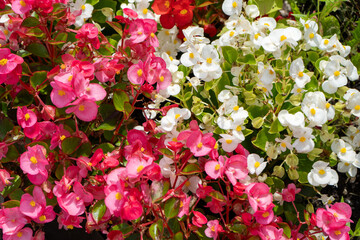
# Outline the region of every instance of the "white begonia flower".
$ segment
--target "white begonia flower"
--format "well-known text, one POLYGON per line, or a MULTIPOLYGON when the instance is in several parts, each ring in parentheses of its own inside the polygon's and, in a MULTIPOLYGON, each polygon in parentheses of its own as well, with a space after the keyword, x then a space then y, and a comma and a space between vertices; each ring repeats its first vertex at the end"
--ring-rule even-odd
POLYGON ((254 32, 250 35, 250 39, 256 49, 259 49, 262 45, 263 40, 266 35, 264 33, 260 32, 254 32))
POLYGON ((327 122, 327 111, 324 109, 317 107, 316 104, 306 105, 302 104, 301 110, 302 110, 309 120, 310 121, 310 125, 308 126, 320 126, 320 127, 325 123, 327 122))
POLYGON ((238 101, 238 97, 236 96, 231 97, 229 100, 227 100, 223 103, 226 116, 227 115, 228 115, 235 111, 239 110, 238 101))
POLYGON ((247 19, 242 15, 241 15, 239 19, 239 24, 236 25, 235 30, 237 32, 240 34, 248 34, 252 32, 252 27, 250 21, 247 19))
POLYGON ((327 121, 334 119, 335 113, 335 109, 333 105, 331 105, 328 101, 325 105, 326 110, 327 114, 327 121))
POLYGON ((253 174, 260 175, 261 173, 265 168, 267 164, 267 162, 264 162, 264 158, 260 158, 260 156, 256 154, 249 154, 247 158, 247 166, 250 174, 253 174))
POLYGON ((234 129, 232 131, 233 136, 235 137, 242 142, 243 141, 245 140, 245 137, 242 131, 245 129, 246 129, 242 124, 238 124, 235 122, 234 122, 232 127, 230 128, 234 129))
POLYGON ((231 129, 232 125, 233 125, 233 121, 230 119, 224 116, 219 116, 217 120, 217 125, 222 129, 227 130, 231 129))
MULTIPOLYGON (((175 171, 170 173, 170 181, 171 187, 175 189, 180 186, 180 185, 186 181, 187 181, 187 178, 184 176, 179 176, 175 174, 175 171), (176 182, 175 184, 175 180, 176 178, 176 182)), ((184 185, 182 189, 184 192, 184 185)))
POLYGON ((199 62, 201 58, 200 55, 197 50, 194 46, 189 46, 189 47, 186 52, 182 54, 180 60, 183 65, 187 67, 193 66, 199 62))
POLYGON ((355 161, 355 156, 356 154, 351 145, 345 142, 344 140, 340 139, 335 139, 332 144, 331 146, 331 150, 335 153, 340 160, 344 162, 351 163, 355 161))
POLYGON ((269 85, 273 83, 273 82, 276 78, 276 74, 273 68, 270 66, 265 67, 263 62, 259 62, 258 65, 258 76, 260 81, 265 85, 269 85))
POLYGON ((270 32, 274 30, 276 27, 277 23, 275 19, 271 17, 264 17, 260 18, 252 24, 254 29, 258 29, 256 30, 261 31, 269 30, 270 32))
POLYGON ((355 159, 356 160, 352 163, 355 167, 360 168, 360 153, 359 153, 357 154, 356 154, 355 159))
POLYGON ((242 11, 242 0, 225 0, 222 5, 222 9, 225 14, 229 16, 234 15, 240 15, 242 11))
POLYGON ((291 150, 293 150, 293 147, 291 143, 291 138, 290 136, 286 136, 285 139, 282 139, 276 138, 275 141, 280 143, 279 146, 281 151, 284 152, 288 149, 291 150))
POLYGON ((327 185, 337 185, 339 177, 338 176, 337 172, 329 167, 328 166, 329 163, 327 163, 323 161, 318 161, 313 164, 313 168, 310 172, 307 177, 310 184, 316 187, 316 186, 320 186, 324 187, 327 185))
POLYGON ((177 46, 174 44, 170 42, 166 42, 161 44, 159 42, 159 52, 164 52, 168 54, 170 56, 174 58, 176 58, 178 52, 177 50, 177 46))
POLYGON ((243 109, 243 107, 236 106, 232 109, 234 110, 231 114, 230 116, 233 120, 236 125, 242 125, 247 117, 249 116, 248 111, 243 109))
POLYGON ((350 110, 351 110, 351 114, 352 114, 357 117, 360 117, 360 92, 354 92, 354 94, 351 94, 351 95, 347 101, 346 104, 346 108, 350 110))
POLYGON ((161 55, 161 58, 165 61, 167 69, 172 73, 174 73, 178 70, 178 66, 180 62, 180 61, 176 59, 171 56, 170 56, 165 52, 164 51, 161 55))
POLYGON ((184 108, 183 109, 177 108, 171 108, 167 113, 161 120, 161 124, 160 128, 165 131, 169 132, 172 131, 179 121, 183 119, 186 120, 190 118, 191 114, 191 113, 188 109, 184 108))
POLYGON ((155 19, 155 15, 152 11, 148 9, 150 5, 149 1, 147 0, 140 0, 142 1, 138 1, 137 5, 136 3, 136 8, 134 9, 138 14, 138 18, 145 19, 155 19))
POLYGON ((219 42, 220 46, 229 46, 234 45, 235 42, 236 44, 236 37, 240 34, 235 30, 230 30, 226 32, 219 38, 219 42))
POLYGON ((305 125, 305 118, 303 113, 302 112, 298 112, 294 114, 289 114, 287 110, 281 110, 278 115, 278 119, 283 126, 287 126, 292 130, 299 128, 303 128, 305 125))
POLYGON ((351 163, 340 161, 342 162, 339 162, 337 166, 337 170, 342 173, 349 173, 347 174, 351 177, 355 177, 357 173, 357 168, 351 163))
POLYGON ((290 75, 294 80, 296 84, 299 88, 304 88, 307 83, 310 82, 310 78, 305 72, 304 74, 305 67, 302 58, 298 58, 292 62, 290 66, 290 75))
POLYGON ((316 137, 312 135, 312 133, 313 129, 308 127, 304 127, 302 128, 292 129, 294 137, 297 138, 295 141, 292 145, 296 150, 299 153, 306 153, 311 152, 314 148, 315 144, 313 140, 312 139, 316 137))
POLYGON ((179 94, 181 90, 181 88, 179 84, 172 84, 168 86, 166 90, 168 95, 175 96, 179 94))
POLYGON ((304 89, 300 88, 295 82, 293 89, 292 88, 291 93, 294 93, 292 94, 297 95, 304 92, 304 89))
POLYGON ((223 144, 222 145, 223 150, 227 152, 233 152, 237 147, 240 142, 241 144, 241 141, 235 137, 231 135, 227 134, 220 134, 220 135, 222 138, 218 141, 223 144))
POLYGON ((196 77, 207 82, 221 77, 222 73, 222 70, 219 63, 220 62, 219 55, 215 47, 211 45, 206 45, 202 48, 201 55, 201 64, 196 64, 193 68, 193 72, 196 77))
POLYGON ((144 114, 146 117, 146 118, 150 119, 154 119, 157 115, 159 111, 157 110, 150 110, 153 109, 158 109, 160 106, 160 104, 148 104, 147 107, 147 109, 144 109, 144 114))
POLYGON ((304 26, 304 30, 306 31, 310 29, 314 30, 316 33, 318 30, 318 25, 315 21, 311 20, 309 20, 305 21, 304 19, 300 18, 300 23, 304 26))
POLYGON ((226 101, 233 97, 233 93, 232 95, 231 91, 227 90, 222 90, 218 95, 218 99, 219 101, 224 103, 226 101))
POLYGON ((354 65, 350 60, 346 60, 344 64, 344 65, 346 69, 346 74, 348 78, 350 81, 354 81, 359 79, 359 75, 357 69, 354 65))
POLYGON ((255 18, 259 16, 260 14, 258 7, 255 5, 247 5, 245 8, 245 12, 247 16, 251 18, 255 18))
POLYGON ((183 52, 186 52, 189 46, 192 45, 194 46, 195 45, 199 43, 206 44, 210 42, 210 40, 204 37, 204 29, 200 27, 196 26, 190 26, 185 29, 183 29, 184 38, 184 42, 178 47, 179 50, 183 52))
POLYGON ((80 27, 84 24, 86 20, 92 17, 92 13, 94 9, 94 8, 91 4, 87 4, 86 1, 87 0, 76 0, 75 3, 70 3, 70 11, 72 12, 81 10, 81 14, 75 18, 75 27, 80 27))
POLYGON ((267 97, 268 95, 268 97, 273 95, 272 92, 273 84, 271 83, 272 84, 267 84, 267 85, 261 82, 260 81, 257 85, 257 87, 261 89, 265 94, 267 97))
POLYGON ((328 195, 324 194, 320 194, 321 196, 320 200, 322 201, 323 205, 328 205, 332 204, 333 201, 335 201, 335 198, 332 196, 329 197, 328 195))
POLYGON ((360 92, 356 89, 349 89, 345 94, 343 97, 344 99, 348 101, 350 98, 352 96, 357 93, 358 93, 360 92))
POLYGON ((306 42, 306 49, 308 49, 312 47, 317 47, 321 44, 322 40, 322 38, 318 33, 317 35, 318 27, 318 26, 316 22, 311 20, 307 20, 306 22, 302 19, 300 19, 300 22, 303 24, 305 32, 304 33, 304 38, 306 42))
POLYGON ((161 171, 162 175, 166 178, 169 178, 172 172, 173 173, 175 169, 175 168, 176 167, 172 166, 174 162, 173 161, 171 158, 165 156, 164 155, 162 159, 160 159, 159 164, 161 171))
POLYGON ((163 43, 167 42, 171 42, 172 43, 177 37, 177 35, 179 31, 175 24, 175 26, 173 28, 169 29, 164 29, 164 28, 159 31, 157 35, 158 40, 163 43))
POLYGON ((186 78, 189 82, 189 86, 193 87, 197 92, 197 87, 202 85, 200 79, 196 77, 189 78, 187 75, 186 78))
POLYGON ((172 132, 168 132, 165 136, 164 144, 167 145, 170 141, 177 142, 178 142, 178 139, 177 138, 179 134, 179 132, 175 129, 175 130, 170 131, 172 132))
POLYGON ((302 34, 300 30, 296 28, 292 27, 287 27, 289 28, 280 29, 276 29, 271 32, 268 37, 263 38, 262 46, 266 52, 271 52, 274 54, 279 55, 279 53, 274 53, 279 50, 283 45, 288 45, 292 48, 296 47, 298 44, 297 42, 302 38, 302 34))
POLYGON ((187 179, 186 183, 184 185, 183 189, 184 193, 186 193, 190 190, 193 194, 195 194, 197 189, 198 189, 200 183, 201 186, 202 182, 201 179, 199 177, 195 175, 196 176, 191 176, 191 177, 187 179))
POLYGON ((339 62, 335 60, 331 60, 326 66, 324 70, 325 75, 328 77, 328 81, 330 81, 334 83, 334 86, 339 87, 345 86, 347 83, 347 79, 345 75, 344 75, 341 67, 340 66, 339 62))

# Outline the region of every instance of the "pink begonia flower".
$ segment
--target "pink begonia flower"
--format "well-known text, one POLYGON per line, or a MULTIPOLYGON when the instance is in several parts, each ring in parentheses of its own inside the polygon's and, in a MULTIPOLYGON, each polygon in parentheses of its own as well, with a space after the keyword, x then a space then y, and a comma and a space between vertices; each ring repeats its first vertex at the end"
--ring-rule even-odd
POLYGON ((0 209, 0 228, 2 228, 3 234, 8 235, 12 235, 19 231, 19 230, 23 228, 28 221, 25 216, 20 212, 19 207, 14 207, 12 208, 8 208, 0 209))
POLYGON ((296 187, 294 183, 292 183, 288 185, 286 189, 285 187, 282 191, 282 194, 283 200, 287 202, 291 202, 295 201, 295 195, 301 191, 301 189, 296 187))
POLYGON ((22 64, 24 60, 23 59, 23 58, 15 54, 12 54, 9 48, 1 48, 0 51, 0 75, 8 74, 15 70, 17 66, 22 64))
POLYGON ((40 172, 46 172, 46 166, 50 164, 49 163, 45 156, 46 152, 46 148, 40 145, 36 145, 32 147, 28 147, 26 152, 23 153, 20 157, 20 168, 24 171, 22 172, 27 173, 31 175, 35 175, 39 173, 40 172))
POLYGON ((36 231, 32 240, 45 240, 45 232, 44 232, 40 230, 37 231, 37 233, 36 231))
POLYGON ((126 197, 123 204, 122 208, 120 210, 121 214, 121 218, 127 221, 129 221, 137 219, 143 214, 143 207, 140 201, 139 201, 134 197, 126 197))
POLYGON ((157 89, 158 91, 164 89, 165 89, 170 85, 172 80, 172 76, 171 72, 167 69, 161 69, 159 72, 158 77, 156 83, 157 81, 157 89))
POLYGON ((334 215, 337 221, 339 220, 350 221, 352 222, 350 218, 351 218, 352 213, 352 209, 351 208, 347 203, 340 202, 334 204, 329 208, 328 204, 326 207, 328 211, 334 215))
POLYGON ((27 193, 22 195, 19 208, 21 212, 25 215, 34 219, 38 218, 45 208, 46 206, 46 199, 44 194, 41 188, 37 186, 35 186, 33 192, 33 196, 27 193))
POLYGON ((27 0, 14 0, 16 1, 12 2, 12 10, 17 14, 24 14, 28 12, 32 9, 32 4, 28 2, 31 2, 27 0))
POLYGON ((59 124, 57 127, 57 128, 56 132, 52 135, 51 140, 50 150, 52 150, 58 147, 61 149, 61 144, 64 139, 71 136, 69 132, 66 130, 64 128, 63 124, 59 124))
POLYGON ((98 38, 98 30, 95 25, 90 23, 85 23, 78 31, 78 32, 75 37, 78 39, 79 39, 79 45, 80 47, 84 47, 87 43, 89 43, 93 45, 95 49, 99 49, 100 45, 100 42, 98 38))
POLYGON ((192 224, 193 224, 198 227, 203 227, 201 226, 207 223, 207 219, 202 213, 197 211, 193 211, 194 217, 192 219, 192 224))
POLYGON ((55 219, 56 215, 56 213, 54 211, 52 206, 46 206, 37 218, 36 218, 32 220, 38 223, 43 224, 50 222, 51 222, 55 219))
POLYGON ((237 180, 241 180, 247 177, 248 175, 247 160, 245 156, 239 155, 233 155, 226 161, 225 168, 225 174, 233 185, 236 185, 237 181, 237 180))
POLYGON ((84 121, 89 122, 95 119, 97 119, 96 118, 98 111, 98 106, 94 101, 86 99, 87 98, 80 98, 76 100, 70 105, 76 105, 71 107, 70 107, 64 112, 68 113, 68 114, 73 112, 80 120, 84 121))
POLYGON ((178 216, 180 218, 185 215, 188 215, 189 213, 189 209, 191 197, 189 196, 190 197, 185 197, 180 199, 180 206, 178 216))
POLYGON ((27 227, 20 230, 16 233, 12 235, 8 235, 4 234, 3 239, 6 240, 32 240, 33 235, 32 237, 33 232, 31 228, 27 227))
POLYGON ((217 239, 219 232, 220 234, 223 230, 223 227, 220 225, 218 220, 209 220, 207 224, 208 228, 205 229, 205 235, 209 238, 213 238, 215 240, 217 239))
POLYGON ((345 225, 344 226, 334 227, 330 228, 327 232, 327 233, 330 238, 330 240, 348 240, 350 239, 349 232, 351 229, 351 228, 345 225))
POLYGON ((104 83, 109 81, 114 82, 115 82, 115 75, 121 71, 124 67, 124 65, 122 64, 118 64, 118 60, 116 59, 111 60, 108 58, 99 58, 94 64, 95 72, 95 76, 97 80, 104 83))
POLYGON ((277 228, 271 225, 266 225, 268 226, 263 226, 258 229, 258 234, 262 240, 285 240, 288 239, 283 236, 283 229, 281 228, 277 229, 277 228))
POLYGON ((220 201, 214 198, 211 198, 213 199, 204 206, 207 207, 208 207, 212 213, 216 213, 214 214, 221 213, 224 209, 225 204, 226 206, 226 201, 220 201))
POLYGON ((121 185, 113 185, 112 189, 107 192, 105 199, 105 204, 106 206, 113 215, 119 217, 121 213, 120 212, 122 207, 124 203, 124 193, 123 184, 119 184, 121 185))
POLYGON ((273 200, 273 196, 270 192, 270 188, 264 183, 259 182, 261 183, 252 183, 247 186, 245 190, 245 192, 248 196, 249 202, 254 211, 263 210, 267 209, 269 205, 271 205, 273 200))
POLYGON ((26 106, 22 107, 18 107, 17 110, 17 120, 19 124, 22 128, 32 127, 37 121, 37 117, 35 113, 33 111, 29 110, 28 110, 26 106))
POLYGON ((210 151, 214 148, 216 141, 212 136, 212 133, 208 133, 204 134, 199 130, 200 131, 194 131, 188 132, 191 134, 184 135, 184 132, 181 132, 178 137, 179 142, 180 141, 187 138, 186 145, 191 151, 194 155, 195 157, 204 156, 208 155, 210 151))
POLYGON ((4 142, 0 142, 0 160, 3 158, 5 158, 8 151, 8 144, 4 142))
POLYGON ((46 171, 41 171, 37 174, 35 175, 27 174, 27 176, 31 183, 35 185, 40 185, 46 181, 48 177, 48 171, 44 170, 46 171))
POLYGON ((82 228, 81 223, 85 218, 86 217, 72 216, 70 215, 64 211, 62 211, 57 219, 59 225, 59 229, 61 229, 63 227, 66 229, 73 229, 74 227, 78 228, 82 228))
POLYGON ((146 81, 147 73, 145 69, 144 63, 140 60, 139 61, 137 64, 133 64, 132 67, 131 65, 127 72, 127 76, 130 82, 134 84, 137 84, 142 85, 146 81))
POLYGON ((67 105, 76 98, 75 92, 74 92, 73 88, 59 81, 54 81, 49 84, 53 87, 52 93, 51 91, 50 96, 52 102, 56 107, 61 108, 65 107, 67 105))
POLYGON ((131 34, 130 41, 133 43, 139 43, 145 41, 145 39, 149 36, 151 28, 150 30, 150 27, 152 26, 144 24, 146 23, 144 19, 136 19, 130 24, 129 31, 130 36, 131 34))
POLYGON ((129 160, 126 166, 127 173, 130 179, 131 178, 137 178, 145 173, 150 165, 152 165, 152 161, 148 161, 141 158, 131 158, 131 160, 129 160))
POLYGON ((11 175, 4 169, 0 169, 0 192, 3 191, 4 187, 12 184, 9 180, 13 179, 14 178, 9 176, 11 175))
POLYGON ((274 204, 270 204, 267 209, 263 210, 259 210, 254 213, 253 215, 255 218, 257 223, 264 225, 270 224, 274 219, 274 214, 273 210, 272 210, 275 205, 274 204))
POLYGON ((226 159, 225 157, 221 156, 219 157, 219 161, 210 161, 206 162, 205 166, 205 170, 206 174, 212 178, 212 179, 216 179, 220 177, 222 178, 224 173, 224 167, 226 159))

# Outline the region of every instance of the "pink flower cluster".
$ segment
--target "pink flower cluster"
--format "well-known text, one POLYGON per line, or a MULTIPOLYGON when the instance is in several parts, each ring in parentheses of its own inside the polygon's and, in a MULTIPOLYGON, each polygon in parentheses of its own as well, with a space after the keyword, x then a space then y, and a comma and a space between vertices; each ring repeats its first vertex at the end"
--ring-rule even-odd
POLYGON ((96 118, 98 110, 98 105, 95 103, 105 98, 107 93, 102 86, 96 83, 90 83, 90 81, 94 79, 95 66, 89 62, 77 60, 69 54, 62 55, 63 64, 51 83, 50 83, 53 89, 50 95, 52 101, 55 106, 59 108, 70 106, 70 107, 66 109, 66 113, 73 113, 80 119, 84 121, 91 121, 96 118))
POLYGON ((324 232, 329 236, 330 240, 348 240, 350 239, 349 235, 350 227, 346 226, 347 223, 353 221, 350 219, 352 212, 351 208, 348 204, 339 202, 334 204, 330 207, 326 205, 326 210, 321 208, 316 211, 316 225, 320 228, 322 228, 324 232))
POLYGON ((22 72, 22 68, 21 64, 24 62, 23 58, 15 54, 12 54, 8 48, 1 48, 0 51, 0 84, 4 83, 13 85, 17 84, 20 78, 22 72))

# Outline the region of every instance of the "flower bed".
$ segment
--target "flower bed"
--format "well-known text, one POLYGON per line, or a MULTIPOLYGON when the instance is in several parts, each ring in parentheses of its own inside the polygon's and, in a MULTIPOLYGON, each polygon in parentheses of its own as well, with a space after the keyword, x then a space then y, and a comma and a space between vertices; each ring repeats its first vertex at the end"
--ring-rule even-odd
POLYGON ((60 229, 71 231, 76 227, 87 232, 99 231, 109 239, 347 239, 360 235, 360 224, 352 215, 352 209, 346 202, 321 193, 322 188, 339 185, 339 178, 354 182, 360 165, 360 91, 347 86, 359 79, 357 68, 349 58, 351 47, 341 43, 338 36, 326 28, 330 20, 321 15, 331 7, 329 2, 318 17, 297 14, 279 18, 279 2, 228 0, 217 3, 209 1, 141 0, 121 4, 115 1, 21 0, 8 1, 0 0, 1 15, 0 22, 0 95, 1 99, 0 130, 0 189, 4 201, 0 210, 0 225, 4 239, 46 239, 45 230, 49 223, 56 223, 60 229))

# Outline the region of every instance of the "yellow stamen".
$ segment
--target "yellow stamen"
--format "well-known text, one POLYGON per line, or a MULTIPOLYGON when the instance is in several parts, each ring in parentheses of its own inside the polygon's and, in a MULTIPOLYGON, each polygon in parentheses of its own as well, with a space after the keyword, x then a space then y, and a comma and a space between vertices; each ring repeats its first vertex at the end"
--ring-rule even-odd
POLYGON ((166 8, 169 8, 170 6, 170 2, 168 1, 167 0, 164 4, 166 8))
POLYGON ((346 151, 346 148, 341 148, 340 151, 342 153, 346 153, 347 149, 346 151))
POLYGON ((272 76, 274 73, 274 71, 273 70, 269 70, 269 72, 272 76))
POLYGON ((180 205, 179 206, 180 208, 184 206, 183 201, 180 201, 180 205))
POLYGON ((285 148, 286 146, 286 144, 287 143, 283 142, 279 145, 281 145, 281 147, 285 148))
POLYGON ((197 144, 197 148, 202 148, 203 144, 202 142, 201 142, 197 144))
POLYGON ((3 66, 7 64, 8 60, 8 59, 5 58, 0 60, 0 65, 3 66))
POLYGON ((161 75, 159 79, 162 83, 164 81, 164 77, 162 76, 161 75))
POLYGON ((31 116, 27 113, 24 115, 25 121, 28 121, 30 117, 31 116))
POLYGON ((259 33, 258 33, 254 35, 255 40, 257 40, 260 35, 259 33))
POLYGON ((140 165, 137 169, 137 171, 138 173, 142 171, 144 168, 144 166, 140 165))
POLYGON ((337 230, 333 232, 336 234, 334 235, 338 235, 337 236, 341 234, 341 231, 337 230))
POLYGON ((237 130, 238 132, 242 130, 242 127, 241 126, 237 126, 236 128, 236 132, 237 130))
POLYGON ((142 69, 139 69, 137 72, 137 74, 140 78, 143 74, 143 73, 142 69))
POLYGON ((84 111, 85 110, 85 106, 84 105, 80 105, 78 109, 80 110, 78 111, 84 111))
POLYGON ((153 38, 156 36, 154 35, 156 34, 152 33, 149 35, 153 38))
POLYGON ((21 231, 20 230, 17 234, 18 239, 19 238, 23 236, 21 235, 23 235, 21 231))
POLYGON ((172 56, 169 56, 169 58, 172 62, 174 60, 172 56))
POLYGON ((270 215, 269 212, 268 213, 267 211, 263 213, 262 216, 264 218, 266 218, 270 215))
POLYGON ((332 106, 331 105, 330 103, 326 103, 326 109, 328 109, 332 106))
POLYGON ((336 77, 340 75, 340 72, 339 71, 335 71, 334 74, 336 77))
POLYGON ((359 111, 360 109, 360 105, 356 105, 354 109, 357 111, 359 111))
POLYGON ((235 33, 234 31, 233 31, 231 31, 229 35, 230 35, 231 38, 235 33))
POLYGON ((310 39, 313 39, 315 35, 313 34, 315 33, 310 33, 309 36, 310 39))
POLYGON ((39 218, 40 221, 42 222, 46 220, 46 216, 45 215, 41 215, 39 218))
POLYGON ((300 88, 299 87, 296 91, 299 93, 301 93, 302 89, 300 88))
POLYGON ((148 9, 146 8, 144 9, 142 10, 144 11, 142 11, 145 16, 148 12, 148 9))
POLYGON ((169 31, 165 31, 166 36, 167 35, 170 35, 170 32, 169 31))
POLYGON ((193 59, 194 57, 194 53, 190 53, 189 56, 189 57, 193 59))
POLYGON ((175 136, 172 140, 173 142, 177 142, 177 138, 175 136))
POLYGON ((73 77, 71 74, 68 78, 69 83, 71 80, 72 82, 73 77))
POLYGON ((20 4, 23 8, 24 7, 27 5, 25 2, 26 1, 20 0, 20 4))
POLYGON ((309 24, 305 24, 305 28, 309 29, 308 28, 310 27, 309 24))
POLYGON ((226 139, 226 143, 229 144, 233 143, 232 142, 232 140, 230 139, 226 139))
POLYGON ((329 40, 327 39, 324 40, 324 45, 327 45, 329 42, 329 40))
POLYGON ((303 77, 304 75, 304 73, 302 71, 298 73, 298 75, 299 77, 303 77))
POLYGON ((316 111, 313 107, 310 111, 311 114, 314 115, 316 114, 316 111))
POLYGON ((306 138, 304 137, 302 137, 298 140, 301 142, 305 142, 306 140, 306 138))
POLYGON ((72 230, 74 227, 73 225, 67 225, 67 228, 72 230))
POLYGON ((86 8, 85 5, 82 5, 81 8, 83 10, 87 9, 86 8))
POLYGON ((234 1, 232 4, 232 7, 235 8, 237 7, 237 2, 234 1))
POLYGON ((254 167, 257 168, 261 165, 260 162, 256 161, 254 164, 254 167))
POLYGON ((264 25, 269 27, 271 26, 267 23, 264 23, 264 25))
POLYGON ((62 141, 67 137, 64 135, 62 135, 60 138, 61 142, 62 141))
POLYGON ((324 175, 325 174, 325 170, 322 169, 317 172, 321 175, 324 175))
POLYGON ((214 149, 218 149, 218 143, 216 142, 214 146, 214 149))
POLYGON ((280 41, 283 41, 287 39, 288 38, 284 35, 283 34, 280 38, 280 41))
POLYGON ((58 94, 59 96, 63 96, 66 95, 66 92, 62 90, 58 90, 58 94))
POLYGON ((189 187, 190 185, 190 181, 187 180, 185 184, 185 186, 189 187))
POLYGON ((237 106, 233 107, 234 112, 235 111, 238 111, 239 110, 239 106, 237 106))
POLYGON ((189 12, 185 9, 184 9, 180 11, 180 14, 183 15, 187 14, 189 12))
POLYGON ((217 172, 220 168, 220 164, 216 164, 218 165, 215 165, 215 169, 217 172))
POLYGON ((345 165, 345 166, 349 166, 350 164, 346 162, 345 165))
POLYGON ((212 58, 208 58, 206 59, 207 63, 211 64, 212 62, 212 58))
POLYGON ((35 207, 36 204, 35 201, 32 200, 30 203, 31 206, 34 207, 35 207))
POLYGON ((122 198, 122 194, 118 192, 117 192, 115 196, 116 200, 121 200, 122 198))
POLYGON ((30 161, 34 164, 36 164, 38 162, 36 158, 37 157, 32 156, 30 159, 30 161))
POLYGON ((176 114, 175 117, 175 119, 178 119, 181 115, 180 114, 176 114))

